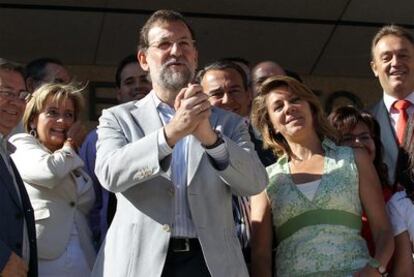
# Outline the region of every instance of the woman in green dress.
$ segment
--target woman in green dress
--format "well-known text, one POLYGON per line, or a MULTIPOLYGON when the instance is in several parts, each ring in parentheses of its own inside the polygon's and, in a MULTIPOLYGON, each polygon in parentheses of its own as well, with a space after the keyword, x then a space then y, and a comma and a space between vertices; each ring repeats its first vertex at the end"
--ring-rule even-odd
POLYGON ((330 126, 324 114, 318 99, 311 90, 294 79, 284 76, 276 76, 268 79, 264 82, 253 104, 252 123, 262 134, 265 146, 271 149, 280 157, 276 163, 268 167, 269 183, 267 190, 272 217, 267 207, 252 199, 252 208, 256 215, 261 212, 263 217, 257 227, 262 235, 260 240, 254 241, 256 248, 263 249, 259 254, 264 262, 251 270, 254 276, 270 276, 271 245, 270 241, 272 224, 276 235, 276 276, 381 276, 385 274, 385 268, 391 257, 394 248, 391 228, 386 214, 379 180, 374 167, 367 153, 362 149, 354 149, 335 145, 336 133, 330 126), (366 210, 376 247, 375 256, 370 258, 365 241, 360 235, 362 209, 366 210))

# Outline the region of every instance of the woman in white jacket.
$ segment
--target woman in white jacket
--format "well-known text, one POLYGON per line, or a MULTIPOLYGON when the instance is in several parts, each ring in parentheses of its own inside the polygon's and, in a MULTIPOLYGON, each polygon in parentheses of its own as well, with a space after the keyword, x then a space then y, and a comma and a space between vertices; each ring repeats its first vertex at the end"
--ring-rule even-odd
POLYGON ((95 253, 92 243, 91 234, 86 217, 93 204, 94 198, 94 191, 91 179, 82 168, 84 164, 77 153, 77 149, 84 138, 86 133, 83 127, 78 120, 80 112, 83 106, 83 98, 79 90, 71 85, 49 84, 41 87, 33 93, 33 97, 28 104, 23 118, 25 129, 30 134, 18 134, 9 139, 16 148, 12 157, 25 183, 35 214, 39 267, 39 276, 75 276, 80 277, 89 276, 95 259, 95 253))

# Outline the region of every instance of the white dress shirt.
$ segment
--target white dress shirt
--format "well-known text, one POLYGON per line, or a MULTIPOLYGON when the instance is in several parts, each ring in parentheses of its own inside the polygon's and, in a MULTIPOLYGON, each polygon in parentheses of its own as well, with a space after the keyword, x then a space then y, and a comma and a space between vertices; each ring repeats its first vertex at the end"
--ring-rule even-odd
MULTIPOLYGON (((394 102, 400 100, 384 92, 383 99, 385 105, 389 116, 390 122, 395 132, 396 130, 396 125, 398 121, 399 117, 399 111, 393 107, 394 102)), ((414 92, 412 92, 404 99, 410 101, 413 105, 407 108, 407 113, 410 119, 414 112, 414 92)))
POLYGON ((396 192, 388 202, 386 206, 386 210, 390 219, 393 230, 394 237, 395 236, 407 231, 413 248, 414 246, 414 205, 410 198, 408 198, 405 191, 399 191, 401 192, 396 192))

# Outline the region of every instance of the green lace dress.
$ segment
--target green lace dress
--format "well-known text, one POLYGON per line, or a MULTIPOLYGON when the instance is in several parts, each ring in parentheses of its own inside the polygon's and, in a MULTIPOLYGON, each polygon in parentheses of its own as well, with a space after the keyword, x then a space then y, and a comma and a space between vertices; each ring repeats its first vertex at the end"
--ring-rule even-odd
POLYGON ((271 202, 273 218, 278 245, 276 255, 276 272, 278 277, 289 276, 349 276, 365 266, 370 258, 365 241, 360 235, 361 221, 361 206, 358 189, 359 183, 357 170, 352 149, 345 147, 338 147, 332 141, 325 139, 322 144, 325 154, 323 175, 313 200, 311 201, 301 193, 291 178, 287 156, 283 156, 274 164, 267 168, 270 182, 267 191, 271 202))

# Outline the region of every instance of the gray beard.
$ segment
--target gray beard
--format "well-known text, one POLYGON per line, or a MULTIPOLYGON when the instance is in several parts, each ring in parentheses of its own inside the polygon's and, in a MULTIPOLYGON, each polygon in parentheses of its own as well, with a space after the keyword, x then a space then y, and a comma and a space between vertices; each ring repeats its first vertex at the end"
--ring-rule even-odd
POLYGON ((192 80, 194 75, 187 66, 184 71, 172 71, 168 66, 164 66, 161 70, 159 78, 160 84, 162 87, 170 91, 173 91, 178 92, 183 88, 187 86, 192 80))

